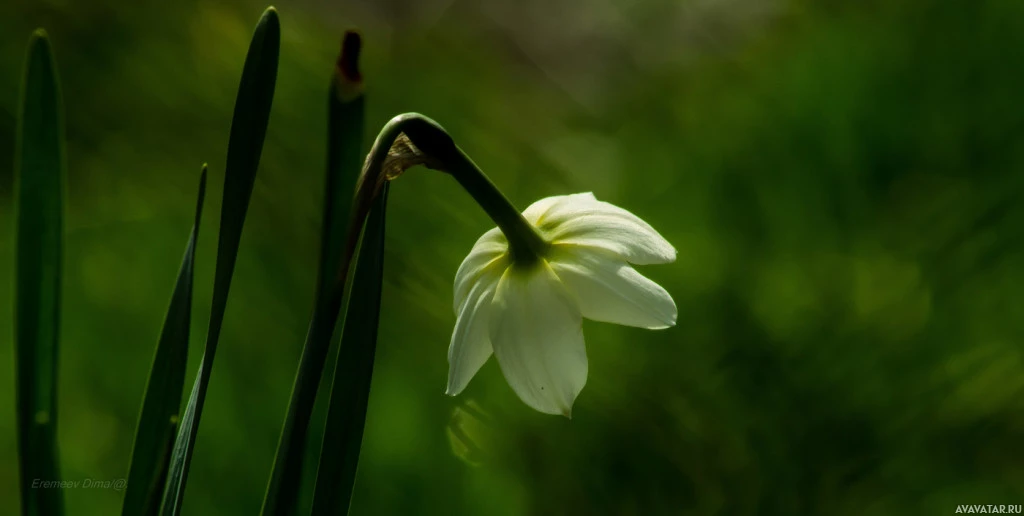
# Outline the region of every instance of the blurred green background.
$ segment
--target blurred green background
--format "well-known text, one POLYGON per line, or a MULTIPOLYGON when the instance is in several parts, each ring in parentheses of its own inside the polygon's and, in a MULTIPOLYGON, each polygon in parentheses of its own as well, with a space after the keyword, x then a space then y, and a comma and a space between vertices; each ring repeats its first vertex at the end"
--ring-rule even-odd
MULTIPOLYGON (((415 110, 439 120, 520 209, 541 197, 589 190, 644 217, 680 250, 677 263, 640 269, 671 292, 680 308, 677 328, 656 332, 585 322, 591 375, 570 420, 533 413, 515 397, 492 359, 459 398, 445 397, 453 274, 475 239, 493 225, 451 179, 426 169, 413 169, 392 188, 381 332, 352 514, 623 515, 821 515, 952 514, 958 504, 1024 504, 1024 42, 1024 3, 1015 0, 955 2, 724 0, 658 1, 283 0, 281 61, 275 102, 188 485, 185 515, 256 514, 260 507, 312 303, 324 162, 325 93, 343 29, 355 26, 364 31, 369 140, 392 115, 415 110), (471 400, 487 421, 462 408, 471 400)), ((38 25, 51 32, 67 111, 69 186, 59 433, 66 480, 124 478, 146 378, 190 224, 200 164, 210 162, 209 214, 218 214, 231 110, 249 37, 265 4, 249 1, 12 0, 0 6, 0 222, 0 270, 13 271, 11 189, 14 119, 26 41, 38 25)), ((0 339, 0 515, 18 512, 10 315, 1 317, 0 339)), ((218 216, 209 216, 202 227, 190 366, 194 375, 208 317, 218 216)), ((79 488, 65 491, 71 516, 117 514, 122 492, 79 488)), ((0 274, 0 313, 12 314, 12 272, 0 274)))

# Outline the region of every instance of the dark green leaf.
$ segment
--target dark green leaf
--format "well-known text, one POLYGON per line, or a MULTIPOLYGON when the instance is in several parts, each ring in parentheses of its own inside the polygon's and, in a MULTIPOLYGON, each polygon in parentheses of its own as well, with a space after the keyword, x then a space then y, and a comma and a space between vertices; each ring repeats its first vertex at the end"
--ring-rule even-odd
POLYGON ((374 361, 380 311, 384 253, 385 219, 389 183, 385 183, 368 216, 354 274, 331 395, 323 446, 320 458, 313 505, 313 514, 347 514, 355 478, 365 421, 374 361))
MULTIPOLYGON (((348 32, 345 37, 328 96, 328 154, 318 282, 313 314, 296 377, 263 508, 263 515, 291 514, 295 511, 305 472, 314 470, 316 464, 303 466, 304 458, 312 453, 314 457, 319 455, 319 440, 308 440, 314 410, 332 337, 343 302, 345 283, 338 271, 345 271, 352 258, 346 255, 352 236, 353 192, 361 165, 365 105, 358 68, 358 58, 361 42, 358 33, 348 32)), ((322 423, 313 432, 319 433, 322 423)))
POLYGON ((206 186, 207 170, 205 164, 201 175, 194 222, 172 295, 150 373, 135 439, 122 512, 123 516, 155 515, 159 510, 178 423, 186 368, 190 329, 195 250, 198 237, 206 186))
POLYGON ((228 147, 211 315, 205 350, 174 446, 161 513, 167 515, 174 515, 180 512, 190 462, 222 324, 242 231, 258 167, 269 118, 275 87, 280 45, 280 25, 276 11, 269 7, 264 13, 255 30, 245 62, 236 101, 228 147))
POLYGON ((337 359, 340 336, 340 328, 336 326, 335 333, 330 340, 330 347, 323 368, 323 372, 317 391, 314 405, 310 418, 310 422, 302 462, 302 470, 298 496, 296 503, 296 514, 310 514, 311 511, 319 458, 324 435, 324 428, 328 411, 331 385, 333 381, 333 373, 337 359))
POLYGON ((57 440, 57 416, 58 354, 63 247, 64 145, 62 111, 58 77, 46 31, 38 30, 32 36, 29 43, 20 110, 15 170, 17 215, 15 326, 18 436, 23 515, 58 515, 64 513, 61 489, 33 489, 32 482, 60 480, 57 440))

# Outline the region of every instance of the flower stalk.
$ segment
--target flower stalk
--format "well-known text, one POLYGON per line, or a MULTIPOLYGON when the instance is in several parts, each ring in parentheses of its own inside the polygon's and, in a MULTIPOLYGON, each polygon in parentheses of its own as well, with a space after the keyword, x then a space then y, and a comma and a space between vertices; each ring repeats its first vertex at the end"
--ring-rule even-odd
MULTIPOLYGON (((381 130, 365 162, 356 191, 356 211, 352 222, 361 224, 383 182, 393 180, 411 166, 421 165, 450 174, 467 191, 508 238, 511 257, 516 264, 528 265, 546 254, 549 245, 536 230, 498 189, 475 163, 457 146, 452 138, 437 122, 419 113, 406 113, 392 118, 381 130)), ((354 249, 354 243, 350 239, 350 247, 354 249)))

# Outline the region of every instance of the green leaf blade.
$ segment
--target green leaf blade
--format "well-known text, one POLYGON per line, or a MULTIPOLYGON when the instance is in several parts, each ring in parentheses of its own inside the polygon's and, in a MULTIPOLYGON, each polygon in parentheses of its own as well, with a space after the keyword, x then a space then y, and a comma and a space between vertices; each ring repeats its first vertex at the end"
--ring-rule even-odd
POLYGON ((356 266, 331 393, 330 404, 314 494, 313 514, 347 514, 353 490, 367 411, 379 322, 383 272, 386 208, 390 183, 385 183, 367 218, 356 266))
POLYGON ((59 480, 59 454, 57 440, 57 408, 58 362, 63 246, 65 167, 62 110, 59 82, 48 37, 44 31, 38 29, 30 39, 25 70, 18 125, 15 170, 17 215, 15 329, 19 462, 21 478, 22 515, 63 515, 63 498, 60 489, 32 489, 33 482, 59 480))
POLYGON ((328 151, 317 287, 313 313, 305 341, 262 510, 265 515, 291 515, 297 509, 300 494, 315 475, 316 463, 306 463, 306 457, 320 457, 320 434, 325 423, 327 389, 321 388, 325 364, 332 361, 328 355, 344 298, 346 273, 351 260, 353 233, 362 228, 362 220, 353 225, 353 194, 362 163, 365 104, 362 81, 358 69, 358 59, 361 48, 361 39, 358 33, 349 30, 343 40, 342 49, 328 95, 328 151), (323 417, 314 418, 314 409, 322 407, 323 417))
POLYGON ((190 330, 195 254, 206 190, 207 170, 204 164, 200 179, 194 222, 172 294, 150 373, 135 438, 122 512, 123 516, 155 515, 159 510, 177 429, 186 369, 190 330))
POLYGON ((270 6, 263 14, 257 25, 246 57, 235 105, 227 156, 211 314, 205 349, 181 423, 171 456, 171 463, 161 508, 162 515, 175 515, 180 512, 190 463, 222 325, 245 218, 258 168, 270 115, 276 82, 280 43, 280 24, 276 10, 270 6))

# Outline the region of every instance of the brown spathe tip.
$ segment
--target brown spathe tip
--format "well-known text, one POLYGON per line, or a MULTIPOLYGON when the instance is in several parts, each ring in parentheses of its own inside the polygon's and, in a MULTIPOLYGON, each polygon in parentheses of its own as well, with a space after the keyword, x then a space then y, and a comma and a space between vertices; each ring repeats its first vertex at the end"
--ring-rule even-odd
POLYGON ((337 67, 344 79, 353 82, 361 82, 362 78, 359 71, 358 62, 362 44, 362 39, 359 33, 353 30, 348 30, 343 37, 341 53, 337 62, 337 67))

